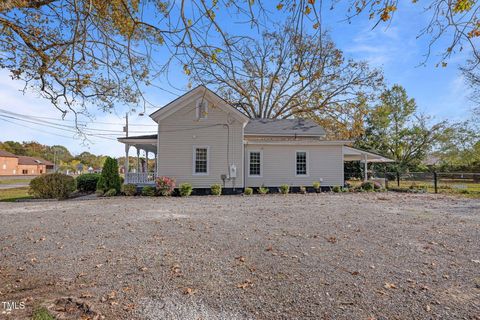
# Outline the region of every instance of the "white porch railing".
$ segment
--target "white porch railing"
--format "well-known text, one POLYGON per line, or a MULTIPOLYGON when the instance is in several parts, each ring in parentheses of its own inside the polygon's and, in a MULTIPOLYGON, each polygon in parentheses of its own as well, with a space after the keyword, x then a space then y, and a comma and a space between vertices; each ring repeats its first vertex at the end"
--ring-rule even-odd
POLYGON ((156 177, 155 173, 144 173, 146 172, 134 173, 130 172, 125 174, 125 184, 154 184, 155 182, 156 177))

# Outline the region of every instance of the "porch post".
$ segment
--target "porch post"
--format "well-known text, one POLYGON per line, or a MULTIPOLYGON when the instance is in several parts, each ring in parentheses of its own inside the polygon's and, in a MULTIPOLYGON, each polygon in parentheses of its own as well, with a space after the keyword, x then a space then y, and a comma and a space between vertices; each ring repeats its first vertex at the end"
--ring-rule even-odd
POLYGON ((148 158, 149 152, 148 150, 144 151, 146 152, 145 163, 145 171, 148 175, 148 158))
POLYGON ((140 173, 140 150, 137 146, 137 173, 140 173))
POLYGON ((154 159, 155 164, 154 165, 154 177, 158 176, 157 175, 157 170, 158 166, 157 159, 157 154, 158 153, 154 152, 154 157, 155 161, 154 159))
POLYGON ((367 181, 368 179, 368 165, 367 154, 364 154, 364 181, 367 181))
POLYGON ((124 183, 127 184, 129 183, 128 179, 129 163, 129 150, 130 146, 131 145, 127 144, 125 146, 125 153, 124 170, 124 177, 125 175, 124 183))

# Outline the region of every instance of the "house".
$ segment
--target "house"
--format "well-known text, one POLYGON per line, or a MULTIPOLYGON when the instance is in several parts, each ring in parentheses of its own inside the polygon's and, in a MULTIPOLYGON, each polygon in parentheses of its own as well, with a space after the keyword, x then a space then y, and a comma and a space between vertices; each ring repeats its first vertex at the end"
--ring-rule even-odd
POLYGON ((125 182, 140 185, 152 184, 156 176, 168 176, 176 179, 177 185, 184 182, 191 183, 195 189, 208 189, 212 184, 219 183, 229 190, 240 190, 246 187, 277 187, 284 183, 293 186, 311 186, 314 181, 320 181, 323 186, 344 186, 344 161, 363 161, 367 166, 369 162, 389 162, 390 160, 379 155, 350 147, 351 141, 328 140, 323 129, 311 120, 303 119, 250 119, 213 92, 203 86, 199 86, 154 112, 150 116, 158 125, 157 135, 130 136, 117 139, 125 145, 126 156, 125 182), (141 165, 140 152, 145 151, 147 160, 152 154, 155 160, 156 166, 151 175, 149 168, 141 165), (128 168, 130 147, 136 147, 137 168, 128 168))
POLYGON ((37 157, 19 156, 6 151, 0 150, 0 175, 4 176, 7 175, 41 175, 41 174, 53 171, 54 166, 51 162, 37 157))

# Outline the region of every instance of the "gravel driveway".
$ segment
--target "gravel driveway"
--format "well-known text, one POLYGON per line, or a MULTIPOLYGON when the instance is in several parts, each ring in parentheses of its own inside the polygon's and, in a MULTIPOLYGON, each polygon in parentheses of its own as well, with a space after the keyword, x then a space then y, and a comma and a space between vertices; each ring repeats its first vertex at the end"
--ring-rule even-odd
POLYGON ((11 311, 7 319, 28 318, 37 307, 46 305, 58 318, 155 319, 480 319, 480 200, 430 195, 412 195, 389 193, 330 194, 200 197, 178 198, 116 198, 82 201, 20 203, 0 203, 0 301, 23 302, 26 308, 11 311))

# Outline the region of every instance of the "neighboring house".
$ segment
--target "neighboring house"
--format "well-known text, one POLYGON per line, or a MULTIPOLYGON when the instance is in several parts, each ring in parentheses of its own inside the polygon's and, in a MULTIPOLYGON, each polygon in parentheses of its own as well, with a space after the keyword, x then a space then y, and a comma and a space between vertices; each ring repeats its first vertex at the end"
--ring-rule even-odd
POLYGON ((324 130, 311 120, 299 119, 250 119, 207 88, 199 86, 153 113, 149 116, 158 124, 158 134, 117 138, 125 145, 127 163, 125 183, 134 183, 140 185, 153 183, 155 176, 168 176, 176 179, 177 185, 184 182, 191 183, 194 188, 210 188, 211 184, 219 183, 229 188, 260 187, 258 186, 277 187, 284 183, 293 186, 311 186, 314 181, 320 181, 323 186, 344 186, 344 161, 389 162, 390 160, 375 154, 349 147, 350 141, 336 140, 328 140, 324 130), (145 150, 148 159, 150 152, 154 155, 156 166, 155 175, 148 174, 148 169, 140 165, 140 150, 145 150), (129 148, 133 146, 137 151, 137 167, 128 169, 129 148))
POLYGON ((53 171, 54 167, 53 163, 43 159, 34 157, 22 156, 18 156, 8 152, 0 150, 0 175, 40 175, 49 172, 53 171))

